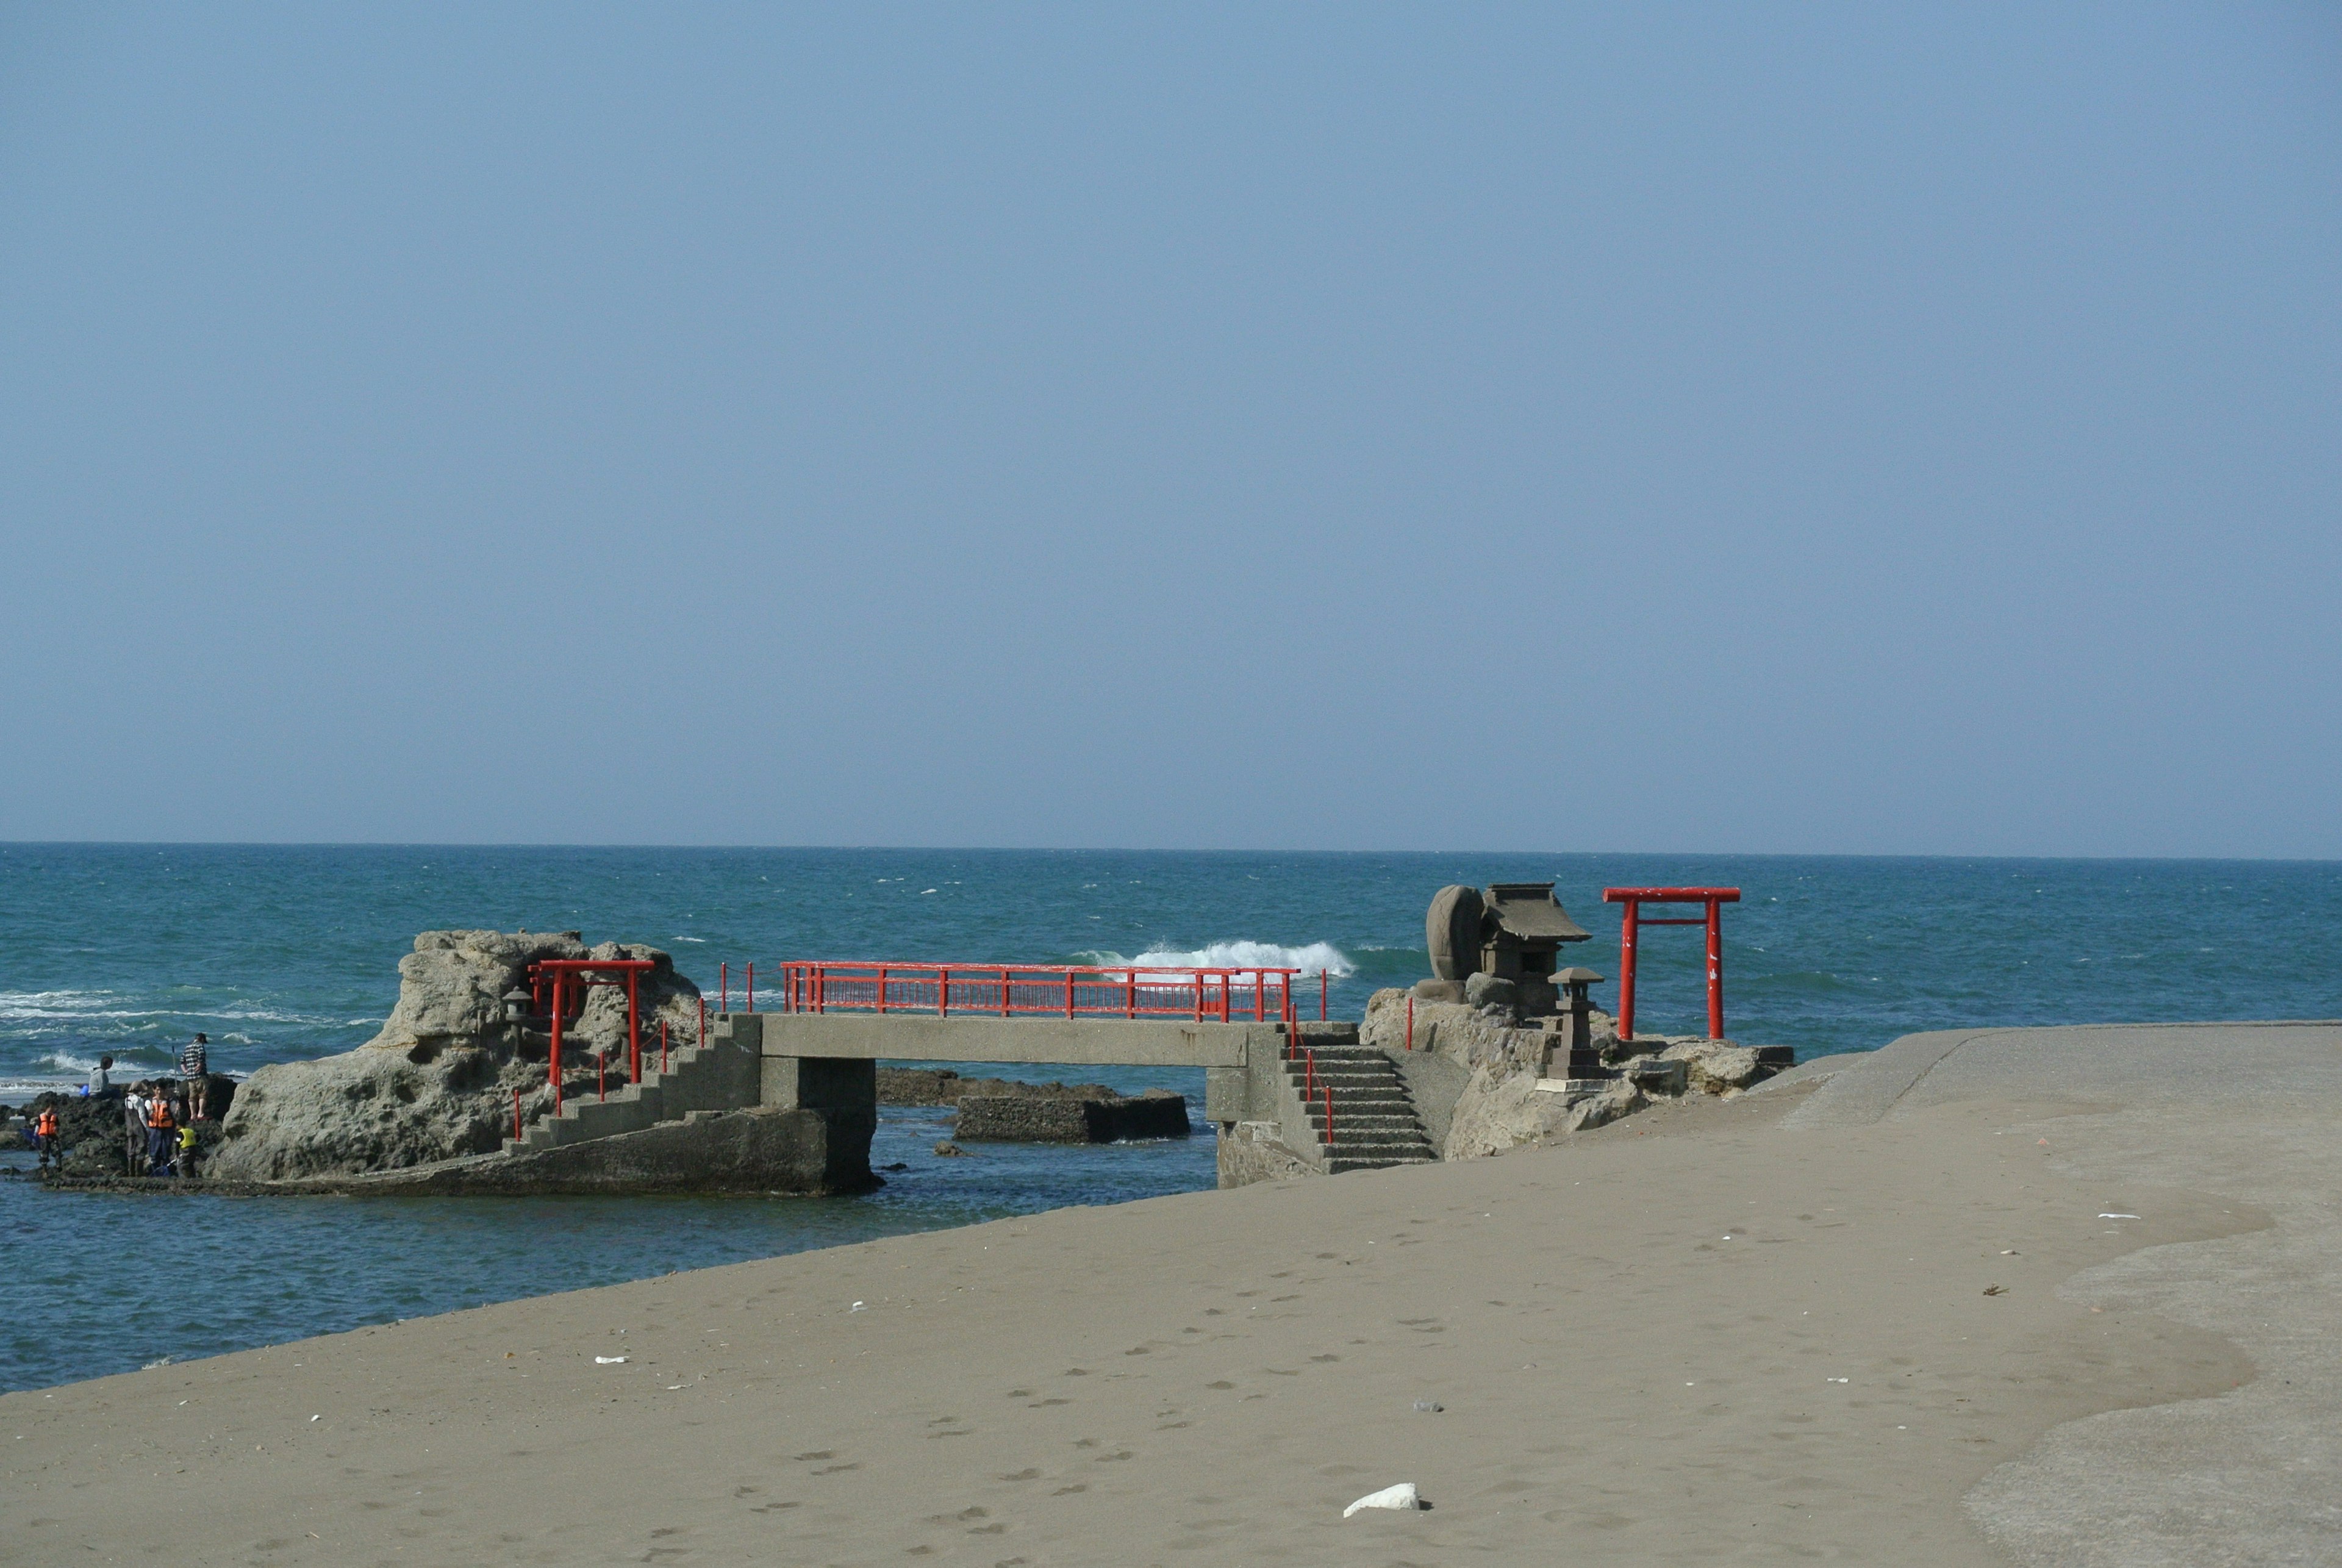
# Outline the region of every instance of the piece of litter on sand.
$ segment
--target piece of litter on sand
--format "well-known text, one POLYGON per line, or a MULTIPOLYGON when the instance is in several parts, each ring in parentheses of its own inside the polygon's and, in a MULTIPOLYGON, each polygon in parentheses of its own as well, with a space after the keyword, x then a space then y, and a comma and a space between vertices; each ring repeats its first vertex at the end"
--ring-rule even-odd
POLYGON ((317 1414, 313 1414, 309 1419, 312 1424, 321 1419, 321 1415, 317 1414))
POLYGON ((866 1303, 862 1301, 856 1301, 849 1306, 849 1312, 857 1312, 866 1310, 866 1303))
POLYGON ((1413 1402, 1413 1409, 1416 1412, 1437 1413, 1443 1411, 1444 1407, 1439 1402, 1419 1399, 1413 1402))
POLYGON ((626 1363, 628 1358, 625 1356, 596 1356, 595 1361, 597 1365, 618 1364, 626 1363))
POLYGON ((2131 1213, 2102 1213, 2097 1216, 2103 1220, 2137 1220, 2142 1216, 2131 1213))
POLYGON ((1346 1519, 1365 1509, 1416 1510, 1424 1506, 1419 1497, 1416 1484, 1412 1483, 1401 1483, 1359 1498, 1346 1508, 1342 1514, 1346 1519))
POLYGON ((1999 1255, 2007 1256, 2019 1255, 2016 1249, 2004 1249, 1999 1255))
POLYGON ((2007 1293, 2006 1288, 1995 1283, 1985 1288, 1981 1293, 1987 1296, 1997 1296, 2007 1293))

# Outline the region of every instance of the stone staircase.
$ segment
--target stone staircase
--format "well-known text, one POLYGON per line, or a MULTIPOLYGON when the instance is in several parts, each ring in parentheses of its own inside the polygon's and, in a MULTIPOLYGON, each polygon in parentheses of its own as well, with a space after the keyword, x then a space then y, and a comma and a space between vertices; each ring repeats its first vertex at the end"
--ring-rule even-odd
POLYGON ((1396 1064, 1379 1049, 1359 1044, 1356 1024, 1336 1028, 1318 1024, 1306 1026, 1299 1043, 1309 1055, 1296 1054, 1281 1063, 1293 1094, 1304 1100, 1308 1123, 1317 1140, 1328 1174, 1436 1162, 1438 1157, 1418 1116, 1410 1093, 1396 1064), (1326 1090, 1331 1087, 1333 1140, 1326 1141, 1326 1090))
POLYGON ((736 1110, 757 1103, 754 1060, 749 1061, 745 1076, 740 1054, 724 1036, 729 1030, 712 1034, 706 1045, 670 1047, 666 1072, 655 1071, 656 1051, 646 1052, 641 1084, 614 1084, 603 1098, 590 1091, 567 1093, 561 1114, 528 1124, 521 1139, 505 1138, 502 1151, 507 1154, 538 1151, 646 1129, 664 1122, 681 1122, 695 1114, 736 1110))

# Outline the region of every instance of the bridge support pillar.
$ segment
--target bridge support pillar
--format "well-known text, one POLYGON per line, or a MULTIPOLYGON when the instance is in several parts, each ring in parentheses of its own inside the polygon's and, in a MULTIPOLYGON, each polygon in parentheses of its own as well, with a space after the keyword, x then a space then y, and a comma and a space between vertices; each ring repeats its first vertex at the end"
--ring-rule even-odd
POLYGON ((776 1186, 787 1191, 857 1192, 876 1184, 869 1165, 869 1150, 876 1122, 876 1063, 871 1060, 764 1055, 766 1014, 733 1014, 719 1020, 718 1035, 744 1049, 756 1064, 756 1104, 763 1114, 786 1117, 797 1124, 797 1135, 790 1142, 789 1170, 776 1173, 776 1186))

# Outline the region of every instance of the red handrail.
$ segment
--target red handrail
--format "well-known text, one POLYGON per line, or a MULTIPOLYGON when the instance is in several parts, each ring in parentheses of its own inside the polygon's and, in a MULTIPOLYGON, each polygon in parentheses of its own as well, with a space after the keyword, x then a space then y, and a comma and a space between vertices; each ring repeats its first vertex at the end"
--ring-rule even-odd
POLYGON ((792 1012, 857 1011, 950 1014, 956 984, 964 1008, 971 987, 994 994, 999 1017, 1050 1015, 1068 1019, 1088 1016, 1153 1017, 1186 1015, 1197 1022, 1236 1020, 1236 991, 1252 992, 1256 1020, 1293 1023, 1296 1014, 1292 979, 1297 968, 1266 966, 1191 967, 1130 965, 906 964, 869 961, 794 961, 781 964, 783 1005, 792 1012))

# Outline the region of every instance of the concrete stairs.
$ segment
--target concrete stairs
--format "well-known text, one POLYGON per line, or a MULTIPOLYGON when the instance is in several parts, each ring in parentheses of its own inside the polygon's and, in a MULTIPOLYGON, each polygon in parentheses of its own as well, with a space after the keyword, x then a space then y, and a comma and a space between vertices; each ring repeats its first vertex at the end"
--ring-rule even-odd
POLYGON ((1291 1091, 1303 1104, 1329 1174, 1436 1162, 1438 1157, 1418 1116, 1410 1093, 1396 1064, 1379 1049, 1359 1044, 1356 1025, 1337 1029, 1320 1024, 1307 1026, 1298 1043, 1306 1051, 1281 1063, 1291 1091), (1333 1125, 1331 1142, 1326 1139, 1326 1102, 1329 1086, 1333 1125))
POLYGON ((624 1064, 614 1064, 616 1079, 602 1098, 590 1090, 567 1092, 560 1115, 544 1117, 526 1126, 523 1139, 504 1139, 505 1154, 539 1151, 589 1140, 640 1131, 666 1121, 683 1121, 696 1112, 737 1109, 740 1097, 735 1074, 726 1074, 717 1040, 704 1046, 670 1047, 666 1072, 655 1071, 656 1049, 646 1051, 644 1076, 640 1084, 623 1083, 624 1064))

